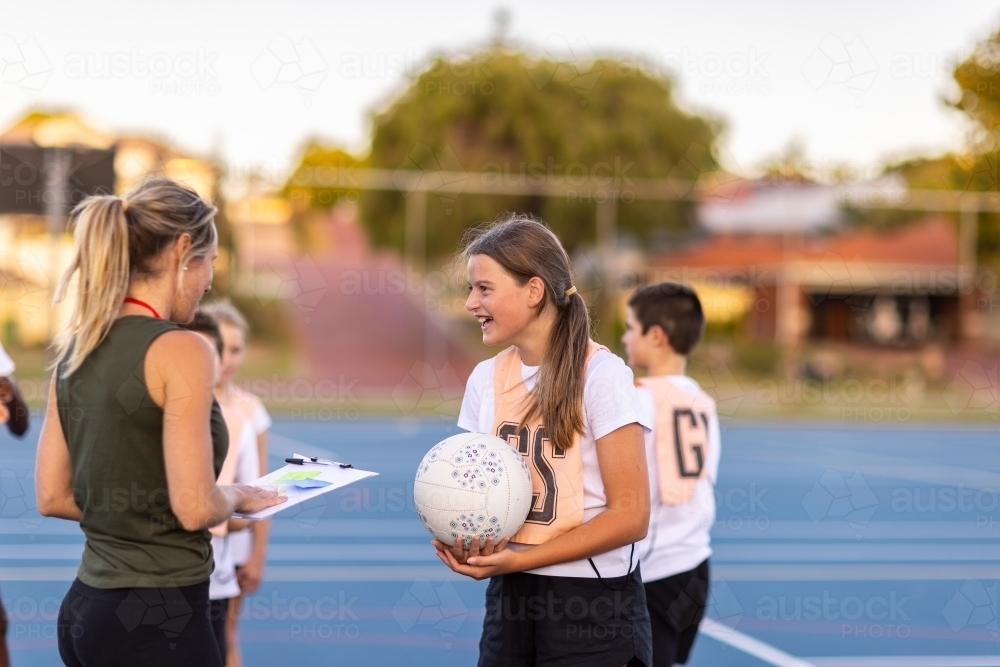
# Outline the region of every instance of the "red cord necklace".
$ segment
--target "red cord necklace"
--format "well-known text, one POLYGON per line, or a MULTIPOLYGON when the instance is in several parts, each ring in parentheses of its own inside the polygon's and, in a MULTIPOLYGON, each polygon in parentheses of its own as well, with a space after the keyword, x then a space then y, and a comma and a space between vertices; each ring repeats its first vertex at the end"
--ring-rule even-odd
POLYGON ((154 315, 156 319, 162 319, 160 315, 157 310, 147 303, 138 299, 130 297, 126 297, 124 300, 125 303, 129 303, 137 305, 143 307, 147 309, 154 315))

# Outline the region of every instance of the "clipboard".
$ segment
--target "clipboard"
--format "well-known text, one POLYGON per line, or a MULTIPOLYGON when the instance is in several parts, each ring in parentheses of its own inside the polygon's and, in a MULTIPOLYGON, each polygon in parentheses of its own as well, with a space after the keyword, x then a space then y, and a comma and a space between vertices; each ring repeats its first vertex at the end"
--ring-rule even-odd
MULTIPOLYGON (((287 498, 286 502, 252 513, 235 513, 231 516, 238 519, 259 520, 266 519, 286 509, 334 490, 367 478, 378 475, 378 473, 349 467, 343 467, 339 464, 334 465, 314 463, 289 464, 248 484, 254 486, 270 486, 279 488, 287 498)), ((295 458, 308 458, 296 454, 295 458)))

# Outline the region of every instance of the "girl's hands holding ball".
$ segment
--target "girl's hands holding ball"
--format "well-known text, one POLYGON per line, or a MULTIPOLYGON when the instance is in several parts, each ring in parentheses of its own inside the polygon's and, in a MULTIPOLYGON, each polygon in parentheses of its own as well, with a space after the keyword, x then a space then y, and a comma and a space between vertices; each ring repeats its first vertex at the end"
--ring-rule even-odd
POLYGON ((470 549, 466 550, 462 540, 458 539, 453 546, 449 546, 437 539, 431 540, 437 551, 437 556, 453 571, 479 580, 521 570, 517 565, 518 555, 516 551, 506 549, 510 538, 504 538, 499 544, 495 544, 492 537, 486 540, 485 545, 481 546, 477 535, 472 541, 470 549))

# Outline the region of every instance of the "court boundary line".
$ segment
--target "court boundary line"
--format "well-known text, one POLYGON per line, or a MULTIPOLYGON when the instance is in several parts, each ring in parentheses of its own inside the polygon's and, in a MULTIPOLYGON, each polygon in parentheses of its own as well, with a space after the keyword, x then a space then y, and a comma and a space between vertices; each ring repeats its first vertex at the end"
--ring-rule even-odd
POLYGON ((700 632, 722 643, 726 644, 776 667, 818 667, 807 660, 796 657, 716 620, 704 616, 699 628, 700 632))
POLYGON ((1000 663, 1000 656, 974 655, 906 655, 894 656, 827 656, 806 658, 817 667, 997 667, 1000 663))

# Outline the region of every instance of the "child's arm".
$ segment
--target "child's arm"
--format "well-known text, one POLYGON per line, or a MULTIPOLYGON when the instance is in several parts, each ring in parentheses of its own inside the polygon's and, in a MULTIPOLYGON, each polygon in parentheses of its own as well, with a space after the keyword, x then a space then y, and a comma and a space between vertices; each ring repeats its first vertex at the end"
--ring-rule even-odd
POLYGON ((232 519, 232 518, 227 521, 226 530, 229 532, 233 532, 237 531, 242 530, 250 526, 251 521, 247 519, 232 519))
POLYGON ((448 546, 435 540, 438 557, 456 572, 478 579, 584 559, 639 541, 645 536, 648 529, 650 506, 649 486, 642 428, 638 423, 631 423, 621 427, 596 441, 599 464, 607 500, 607 509, 589 521, 543 544, 519 551, 504 549, 493 550, 492 539, 486 549, 487 555, 471 555, 463 565, 448 546))

